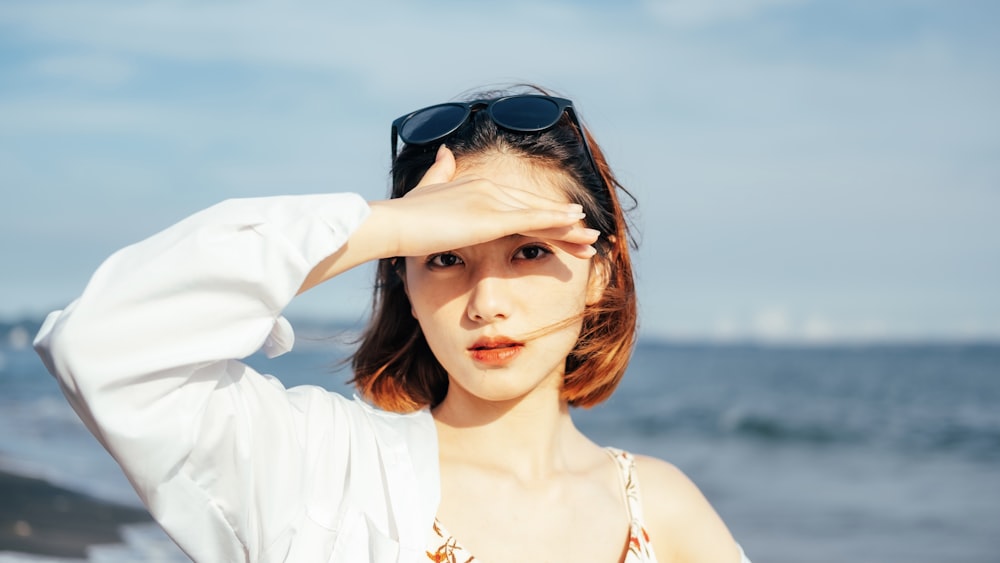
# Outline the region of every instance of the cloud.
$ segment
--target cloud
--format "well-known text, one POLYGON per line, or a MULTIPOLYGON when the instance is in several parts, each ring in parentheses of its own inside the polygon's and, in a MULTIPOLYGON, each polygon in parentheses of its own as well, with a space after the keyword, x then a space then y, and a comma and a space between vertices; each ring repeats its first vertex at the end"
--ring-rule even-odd
POLYGON ((735 320, 728 316, 723 316, 716 319, 712 331, 712 339, 721 342, 727 342, 737 340, 742 338, 738 324, 735 320))
POLYGON ((677 26, 705 26, 721 22, 749 18, 771 9, 790 5, 801 4, 805 0, 647 0, 643 3, 649 11, 662 22, 677 26))
POLYGON ((35 71, 44 77, 55 78, 104 87, 118 86, 129 80, 134 73, 133 66, 121 57, 91 54, 86 55, 71 55, 51 56, 40 59, 33 64, 35 71))
POLYGON ((57 2, 13 2, 7 5, 0 21, 34 39, 52 40, 65 45, 84 45, 92 48, 179 60, 220 60, 262 63, 277 62, 324 66, 331 62, 322 37, 328 42, 337 35, 328 33, 337 21, 330 7, 321 10, 319 4, 311 7, 312 19, 301 11, 282 9, 280 5, 257 2, 236 3, 156 2, 125 4, 114 2, 57 2), (285 41, 273 41, 281 36, 285 41))
POLYGON ((579 28, 594 28, 601 14, 578 9, 570 4, 543 4, 514 2, 491 12, 489 25, 485 25, 478 10, 449 10, 399 1, 353 3, 349 8, 329 2, 306 2, 293 5, 275 2, 206 3, 202 2, 53 2, 39 3, 27 1, 8 3, 0 17, 0 25, 17 31, 19 35, 97 50, 178 61, 218 62, 306 69, 324 72, 345 72, 357 78, 374 75, 392 91, 419 89, 423 89, 429 75, 440 77, 428 82, 440 92, 442 76, 467 86, 480 82, 476 77, 551 75, 588 74, 616 59, 623 61, 628 53, 615 38, 626 36, 621 31, 607 30, 606 41, 592 41, 588 34, 579 34, 579 28), (540 48, 540 42, 562 48, 540 48))
POLYGON ((0 101, 0 128, 7 131, 16 131, 28 135, 57 132, 64 133, 115 133, 170 130, 176 128, 177 124, 189 120, 193 110, 184 108, 171 110, 160 104, 126 101, 68 101, 64 98, 35 96, 0 101))
MULTIPOLYGON (((852 324, 841 319, 836 323, 825 316, 813 313, 805 315, 794 313, 784 306, 773 306, 759 309, 748 315, 736 315, 728 314, 717 317, 713 325, 707 332, 675 330, 660 334, 668 338, 707 339, 718 343, 747 342, 788 345, 817 345, 841 343, 880 342, 890 341, 905 336, 900 326, 891 331, 884 321, 870 319, 852 324)), ((991 334, 977 325, 974 330, 968 330, 961 334, 968 337, 991 334)), ((926 333, 909 336, 937 338, 940 334, 926 333)))
POLYGON ((760 311, 755 315, 752 321, 752 328, 754 336, 759 339, 767 341, 775 341, 788 339, 792 334, 792 322, 786 310, 782 308, 769 308, 760 311))
POLYGON ((814 343, 820 343, 834 341, 837 337, 836 332, 831 322, 823 318, 814 316, 807 319, 802 326, 801 333, 803 340, 814 343))

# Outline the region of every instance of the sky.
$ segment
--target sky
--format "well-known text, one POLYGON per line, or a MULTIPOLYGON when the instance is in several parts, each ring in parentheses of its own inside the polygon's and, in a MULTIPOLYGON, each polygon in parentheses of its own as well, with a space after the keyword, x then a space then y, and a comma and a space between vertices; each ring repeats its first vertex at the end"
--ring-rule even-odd
MULTIPOLYGON (((684 340, 805 342, 931 340, 1000 340, 1000 30, 1000 4, 987 0, 677 0, 461 2, 457 0, 344 2, 176 1, 135 2, 3 0, 0 20, 0 320, 37 315, 72 301, 106 255, 225 198, 354 190, 372 201, 386 195, 391 119, 483 86, 524 82, 541 84, 573 99, 621 179, 640 202, 634 218, 642 242, 636 258, 643 335, 684 340)), ((294 301, 287 313, 294 318, 358 320, 369 302, 371 271, 362 267, 294 301)))

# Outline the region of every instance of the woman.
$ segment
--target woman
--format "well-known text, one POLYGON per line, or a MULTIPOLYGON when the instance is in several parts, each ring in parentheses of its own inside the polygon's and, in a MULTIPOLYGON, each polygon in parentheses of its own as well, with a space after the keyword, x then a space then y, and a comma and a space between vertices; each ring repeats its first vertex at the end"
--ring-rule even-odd
POLYGON ((597 146, 588 139, 569 100, 533 94, 480 96, 473 102, 436 105, 406 115, 393 122, 393 199, 368 204, 352 194, 277 197, 223 202, 112 256, 101 266, 78 301, 47 318, 35 346, 82 419, 122 466, 152 515, 195 561, 641 561, 738 562, 743 556, 724 525, 692 483, 666 462, 598 447, 574 428, 568 406, 591 406, 610 395, 625 369, 635 334, 635 309, 626 225, 616 192, 619 188, 597 146), (353 359, 356 384, 366 400, 345 398, 314 387, 289 388, 237 361, 262 347, 271 356, 290 350, 294 335, 280 313, 294 295, 370 260, 380 260, 373 321, 353 359), (397 135, 406 145, 396 156, 397 135))

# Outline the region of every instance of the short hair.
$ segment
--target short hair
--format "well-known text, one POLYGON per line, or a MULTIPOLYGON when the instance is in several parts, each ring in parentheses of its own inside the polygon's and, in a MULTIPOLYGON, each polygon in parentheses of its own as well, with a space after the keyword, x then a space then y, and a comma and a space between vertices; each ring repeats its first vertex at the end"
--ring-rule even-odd
MULTIPOLYGON (((635 246, 619 195, 635 200, 614 176, 602 152, 587 129, 578 130, 565 113, 556 125, 545 131, 529 133, 509 131, 497 126, 484 111, 478 111, 457 131, 443 140, 458 160, 489 157, 490 153, 502 153, 527 159, 534 165, 562 172, 569 180, 564 187, 568 199, 583 206, 586 226, 600 231, 594 267, 605 275, 606 285, 599 301, 584 308, 579 338, 566 360, 561 397, 573 406, 590 407, 607 399, 621 381, 633 351, 637 328, 637 303, 629 248, 635 246), (587 135, 594 165, 587 157, 581 135, 587 135)), ((387 411, 404 412, 437 406, 447 395, 449 377, 428 346, 418 321, 411 315, 411 306, 402 281, 404 263, 403 259, 381 259, 377 266, 371 320, 362 334, 359 347, 350 359, 354 372, 353 383, 366 400, 387 411)), ((405 145, 392 165, 391 198, 400 198, 414 188, 433 163, 441 141, 429 145, 405 145)), ((514 93, 510 90, 475 93, 468 100, 490 100, 514 93)), ((528 86, 532 93, 549 94, 536 86, 528 86)))

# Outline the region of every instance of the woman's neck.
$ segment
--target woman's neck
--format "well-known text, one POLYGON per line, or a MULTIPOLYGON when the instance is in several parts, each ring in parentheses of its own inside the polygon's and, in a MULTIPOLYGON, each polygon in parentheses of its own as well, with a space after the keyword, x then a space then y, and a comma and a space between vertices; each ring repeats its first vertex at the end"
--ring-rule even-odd
POLYGON ((587 440, 575 427, 570 416, 567 403, 561 399, 558 388, 540 388, 522 397, 508 401, 486 401, 453 387, 445 399, 433 412, 437 426, 442 460, 455 459, 466 463, 471 462, 508 473, 528 481, 540 480, 568 469, 573 459, 572 452, 587 440))

